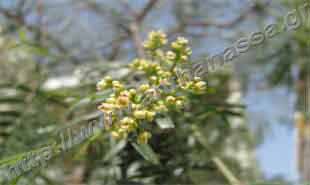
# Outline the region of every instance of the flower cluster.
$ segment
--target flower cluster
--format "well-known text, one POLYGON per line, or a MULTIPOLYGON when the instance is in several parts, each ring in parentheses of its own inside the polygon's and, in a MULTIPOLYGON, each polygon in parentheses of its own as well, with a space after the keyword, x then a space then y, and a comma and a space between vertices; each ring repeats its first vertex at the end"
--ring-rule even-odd
POLYGON ((160 31, 154 32, 156 31, 151 31, 153 32, 150 32, 148 40, 144 42, 143 46, 145 46, 143 47, 149 51, 154 51, 164 46, 164 45, 168 43, 166 35, 162 32, 160 31))
POLYGON ((172 51, 168 51, 167 54, 167 58, 173 61, 178 62, 186 62, 188 61, 190 56, 192 53, 191 49, 188 46, 188 40, 182 37, 179 37, 178 39, 171 44, 172 51))
POLYGON ((206 89, 206 83, 198 77, 191 79, 184 80, 178 78, 177 69, 182 67, 183 63, 188 61, 191 54, 191 50, 188 46, 188 41, 184 38, 179 38, 175 41, 171 43, 171 47, 167 52, 163 49, 168 43, 166 36, 163 32, 151 32, 147 41, 144 42, 144 48, 148 52, 151 59, 135 59, 129 66, 130 69, 139 73, 145 76, 148 81, 142 83, 135 88, 126 88, 120 81, 114 80, 108 76, 98 82, 97 87, 98 91, 112 89, 113 93, 97 108, 105 114, 105 121, 110 122, 106 124, 106 129, 110 131, 113 137, 122 139, 129 137, 132 139, 136 139, 138 143, 147 143, 151 137, 151 133, 147 130, 149 124, 152 124, 157 116, 165 113, 171 110, 180 110, 186 105, 188 93, 203 93, 206 89))

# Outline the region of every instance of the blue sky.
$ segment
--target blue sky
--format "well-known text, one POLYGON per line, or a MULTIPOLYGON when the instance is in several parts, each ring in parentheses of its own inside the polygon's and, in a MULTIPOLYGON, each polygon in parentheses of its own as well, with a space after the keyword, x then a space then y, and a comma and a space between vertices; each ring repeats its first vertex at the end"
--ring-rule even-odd
POLYGON ((296 168, 296 160, 295 135, 292 130, 290 130, 286 127, 278 125, 273 127, 274 132, 273 136, 269 137, 267 141, 257 149, 257 156, 259 160, 261 166, 264 171, 265 175, 269 178, 273 176, 280 175, 289 180, 297 181, 298 176, 296 168))
POLYGON ((271 89, 264 89, 265 83, 263 80, 251 80, 255 83, 251 83, 245 96, 244 101, 247 106, 247 115, 251 125, 254 129, 261 126, 267 127, 269 131, 266 136, 264 143, 258 147, 256 153, 261 167, 267 177, 277 176, 280 175, 291 181, 297 181, 298 177, 296 165, 296 137, 293 118, 294 110, 294 106, 296 98, 293 92, 284 87, 279 87, 271 89))

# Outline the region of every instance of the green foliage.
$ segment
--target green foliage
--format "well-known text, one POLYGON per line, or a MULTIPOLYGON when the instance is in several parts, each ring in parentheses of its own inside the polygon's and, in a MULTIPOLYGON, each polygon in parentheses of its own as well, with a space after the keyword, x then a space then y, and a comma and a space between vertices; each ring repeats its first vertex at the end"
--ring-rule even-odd
MULTIPOLYGON (((230 182, 230 178, 226 176, 212 160, 215 155, 219 161, 223 157, 222 164, 227 163, 226 168, 243 180, 250 179, 252 175, 239 176, 242 170, 232 155, 224 155, 223 151, 234 142, 238 145, 239 139, 247 128, 243 126, 236 130, 231 127, 230 117, 242 116, 242 108, 238 105, 228 104, 223 101, 229 94, 227 86, 228 74, 217 76, 210 76, 208 81, 217 81, 218 86, 209 87, 217 90, 216 94, 202 95, 189 94, 188 101, 188 108, 184 110, 167 112, 164 117, 158 117, 155 121, 160 127, 152 131, 152 137, 149 144, 126 143, 122 141, 117 144, 115 140, 110 138, 108 133, 102 132, 64 154, 66 163, 72 163, 77 160, 86 165, 89 174, 94 174, 85 177, 89 182, 101 179, 107 184, 120 183, 189 183, 198 183, 207 181, 221 183, 230 182), (101 171, 108 174, 98 176, 97 172, 101 171), (228 145, 225 142, 229 140, 233 142, 228 145), (206 147, 213 148, 211 153, 206 147), (196 137, 199 129, 200 136, 196 137)), ((23 111, 19 114, 10 115, 15 117, 9 125, 16 125, 4 139, 3 148, 7 149, 1 155, 5 156, 42 146, 54 140, 58 131, 67 127, 75 129, 90 121, 99 119, 101 114, 96 111, 96 104, 109 98, 110 91, 94 92, 94 85, 89 87, 81 85, 75 88, 67 88, 55 91, 44 89, 42 85, 34 85, 14 80, 14 84, 1 85, 5 89, 14 87, 32 98, 31 104, 24 101, 20 106, 31 106, 31 111, 23 111), (16 143, 16 138, 23 136, 23 142, 16 143), (84 93, 91 94, 81 98, 84 93), (15 120, 23 120, 20 124, 15 120), (76 91, 81 91, 77 95, 76 91)), ((27 182, 35 176, 51 182, 56 181, 41 174, 30 173, 22 175, 18 180, 27 182)), ((56 152, 54 162, 49 161, 48 168, 40 170, 59 169, 63 162, 57 157, 56 152)), ((15 103, 28 98, 18 95, 15 99, 9 98, 3 102, 15 103)), ((10 158, 10 163, 14 164, 21 160, 23 155, 10 158)), ((132 84, 131 73, 128 73, 128 77, 123 78, 132 84)), ((35 76, 42 78, 43 74, 40 69, 35 76)), ((9 161, 3 159, 2 166, 7 165, 9 161)))
MULTIPOLYGON (((253 153, 256 142, 249 130, 247 123, 243 118, 245 106, 239 104, 239 99, 232 102, 228 101, 232 94, 230 88, 232 75, 227 71, 210 74, 205 78, 193 78, 189 75, 179 76, 176 69, 184 70, 191 60, 191 50, 188 46, 189 41, 181 37, 168 46, 169 39, 181 34, 188 35, 194 46, 193 51, 199 53, 204 47, 206 41, 197 35, 205 35, 205 29, 188 29, 190 25, 202 26, 196 20, 206 20, 210 10, 209 3, 199 0, 161 1, 158 9, 143 24, 143 20, 158 1, 150 0, 140 14, 126 1, 81 1, 77 0, 68 5, 62 4, 56 8, 41 5, 30 1, 23 1, 12 3, 14 11, 3 11, 0 7, 0 12, 6 18, 4 31, 0 38, 4 40, 0 47, 0 166, 16 165, 30 153, 35 153, 47 146, 52 146, 53 158, 47 162, 47 166, 36 167, 12 180, 11 184, 100 184, 112 185, 117 184, 226 184, 234 185, 249 184, 261 178, 253 153), (66 152, 60 152, 61 147, 59 134, 67 129, 76 132, 92 121, 103 123, 106 117, 96 108, 101 105, 103 112, 108 111, 101 103, 118 104, 127 103, 127 94, 135 90, 137 96, 129 101, 140 105, 137 115, 129 115, 140 122, 131 132, 125 132, 124 136, 117 139, 110 136, 123 134, 120 128, 115 127, 110 130, 96 129, 95 134, 66 152), (147 42, 140 44, 140 31, 158 26, 158 17, 167 7, 173 13, 169 16, 176 19, 167 37, 162 32, 152 32, 147 42), (146 91, 159 86, 161 82, 173 82, 168 88, 168 93, 161 92, 159 101, 149 103, 144 99, 146 91), (92 10, 86 13, 97 23, 94 30, 87 30, 93 22, 86 19, 87 26, 83 25, 84 21, 78 19, 79 26, 73 25, 69 12, 78 12, 85 8, 92 10), (95 51, 96 43, 91 39, 108 41, 112 34, 114 37, 108 47, 104 46, 95 51), (51 79, 65 85, 52 89, 45 86, 51 79), (68 87, 62 76, 70 76, 78 82, 68 87), (96 82, 103 76, 113 76, 102 80, 97 84, 101 92, 96 92, 96 82), (136 54, 141 55, 128 67, 127 63, 136 54), (61 18, 62 10, 54 12, 62 7, 69 8, 61 18), (107 22, 98 24, 95 20, 99 17, 107 22), (55 21, 61 23, 54 26, 44 24, 55 21), (100 27, 106 23, 110 26, 108 30, 100 27), (39 16, 32 23, 32 13, 39 16), (28 7, 36 9, 28 15, 28 7), (94 36, 101 32, 104 38, 94 36), (62 32, 57 32, 58 26, 63 28, 62 32), (55 20, 49 20, 50 13, 55 20)), ((223 28, 242 20, 245 14, 230 24, 218 24, 212 21, 206 23, 207 27, 223 28)), ((116 126, 120 120, 114 114, 116 126)), ((132 120, 126 118, 125 122, 131 124, 132 120)), ((256 9, 263 10, 260 4, 256 9)))

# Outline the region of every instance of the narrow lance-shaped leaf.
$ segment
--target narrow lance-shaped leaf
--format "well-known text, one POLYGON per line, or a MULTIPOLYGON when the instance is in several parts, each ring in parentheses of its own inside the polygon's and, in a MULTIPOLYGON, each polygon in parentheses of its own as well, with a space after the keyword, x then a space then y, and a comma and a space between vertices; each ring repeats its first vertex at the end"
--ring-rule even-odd
POLYGON ((153 150, 148 144, 142 144, 132 143, 132 145, 144 159, 156 165, 160 164, 159 159, 157 155, 153 150))

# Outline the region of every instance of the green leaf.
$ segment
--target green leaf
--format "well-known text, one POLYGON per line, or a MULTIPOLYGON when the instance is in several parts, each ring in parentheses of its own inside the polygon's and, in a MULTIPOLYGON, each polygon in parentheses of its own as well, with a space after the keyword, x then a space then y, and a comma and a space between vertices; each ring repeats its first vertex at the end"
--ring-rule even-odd
POLYGON ((153 150, 148 144, 143 144, 131 143, 132 145, 139 154, 146 160, 156 165, 160 164, 159 159, 157 155, 153 150))
POLYGON ((19 30, 19 37, 22 42, 26 42, 28 40, 27 37, 26 31, 24 29, 20 29, 22 30, 19 30))
POLYGON ((49 50, 47 48, 32 46, 34 47, 29 48, 30 52, 32 52, 38 55, 43 56, 47 56, 49 54, 49 50))
POLYGON ((20 180, 21 176, 18 177, 11 181, 11 185, 17 185, 18 181, 20 180))
POLYGON ((156 122, 161 129, 170 129, 175 128, 175 124, 173 122, 170 117, 167 117, 163 118, 158 118, 157 117, 156 122))
POLYGON ((66 114, 68 116, 70 116, 76 109, 87 106, 88 105, 96 103, 103 101, 108 97, 109 97, 111 91, 104 91, 102 92, 97 92, 91 95, 80 100, 79 100, 71 106, 66 114))
POLYGON ((126 146, 127 142, 124 140, 122 140, 113 147, 112 148, 104 157, 104 161, 108 161, 112 159, 115 156, 121 151, 122 151, 125 146, 126 146))

